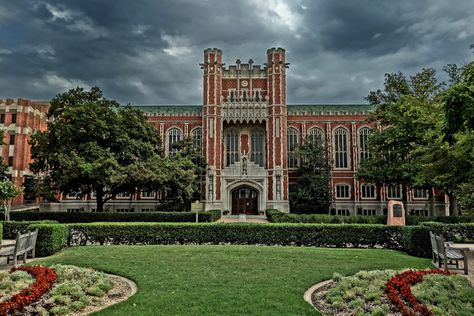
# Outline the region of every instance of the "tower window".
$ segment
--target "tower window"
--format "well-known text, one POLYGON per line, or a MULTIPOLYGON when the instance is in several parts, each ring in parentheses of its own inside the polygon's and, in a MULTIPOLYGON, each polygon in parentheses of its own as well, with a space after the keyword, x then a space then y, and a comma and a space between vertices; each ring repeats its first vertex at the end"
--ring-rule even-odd
POLYGON ((235 98, 235 95, 233 90, 231 90, 230 93, 230 101, 233 102, 234 102, 235 98))
POLYGON ((255 99, 257 102, 260 101, 260 97, 259 90, 256 90, 255 95, 255 99))
POLYGON ((257 130, 251 133, 251 151, 250 160, 262 167, 264 167, 264 153, 265 136, 264 132, 260 130, 257 130))
POLYGON ((230 166, 232 164, 239 161, 239 135, 238 131, 234 130, 231 130, 227 133, 226 138, 226 155, 225 153, 226 161, 226 166, 230 166))
POLYGON ((3 113, 1 114, 0 115, 0 123, 3 124, 5 123, 5 114, 3 113))
POLYGON ((243 93, 243 101, 247 101, 247 91, 244 90, 243 93))
POLYGON ((12 134, 11 133, 9 143, 10 145, 14 145, 15 143, 15 136, 16 135, 12 134))
POLYGON ((12 115, 12 121, 10 122, 15 123, 17 122, 17 115, 18 114, 14 113, 12 115))
POLYGON ((298 131, 294 128, 288 128, 287 133, 287 155, 288 159, 287 164, 288 164, 288 168, 296 168, 298 165, 298 160, 296 156, 296 149, 298 145, 298 131))

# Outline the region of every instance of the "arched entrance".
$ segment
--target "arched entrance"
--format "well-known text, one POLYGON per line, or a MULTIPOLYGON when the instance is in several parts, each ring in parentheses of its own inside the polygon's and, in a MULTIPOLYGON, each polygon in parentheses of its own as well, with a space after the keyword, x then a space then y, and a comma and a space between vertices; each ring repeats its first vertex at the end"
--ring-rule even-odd
POLYGON ((253 215, 258 215, 258 191, 248 186, 241 186, 231 191, 232 201, 232 215, 244 214, 253 215))

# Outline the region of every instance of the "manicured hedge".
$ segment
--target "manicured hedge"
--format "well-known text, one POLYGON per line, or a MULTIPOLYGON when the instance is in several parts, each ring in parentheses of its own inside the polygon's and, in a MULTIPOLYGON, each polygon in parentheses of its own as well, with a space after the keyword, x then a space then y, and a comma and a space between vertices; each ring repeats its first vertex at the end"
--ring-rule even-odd
POLYGON ((68 226, 64 224, 32 224, 28 226, 28 230, 32 231, 37 229, 39 230, 38 235, 36 246, 36 254, 39 256, 48 256, 53 254, 61 250, 66 246, 68 238, 69 232, 68 226))
MULTIPOLYGON (((114 212, 50 212, 26 211, 24 212, 17 212, 11 213, 11 219, 17 221, 29 221, 52 220, 62 223, 80 223, 103 222, 195 222, 196 214, 191 212, 132 212, 128 213, 114 212)), ((219 210, 213 210, 211 211, 203 212, 199 213, 199 222, 212 222, 217 220, 220 218, 221 214, 219 210)))
POLYGON ((322 225, 310 224, 244 224, 240 223, 228 224, 205 224, 151 223, 93 223, 89 224, 69 224, 70 232, 69 245, 101 244, 219 244, 223 243, 236 244, 283 245, 329 247, 373 247, 378 246, 396 249, 400 249, 399 243, 401 232, 401 227, 381 225, 338 225, 326 224, 322 225))
MULTIPOLYGON (((387 220, 387 216, 383 215, 373 216, 363 216, 359 215, 347 216, 341 216, 325 214, 303 214, 285 213, 275 210, 267 210, 266 213, 267 217, 270 222, 289 223, 332 223, 363 224, 386 224, 387 220)), ((407 215, 406 219, 406 225, 418 225, 423 222, 429 222, 427 221, 452 224, 457 223, 474 223, 474 217, 462 216, 444 216, 432 217, 407 215)))
POLYGON ((341 216, 325 214, 303 214, 285 213, 275 210, 266 210, 267 218, 270 222, 281 223, 309 223, 330 224, 328 223, 336 224, 340 223, 353 224, 386 224, 387 220, 386 216, 341 216))
POLYGON ((21 222, 13 221, 3 222, 3 239, 14 239, 16 238, 18 233, 25 234, 28 230, 28 226, 32 224, 37 224, 41 223, 46 224, 50 224, 57 223, 57 221, 53 221, 50 220, 46 221, 19 221, 21 222))

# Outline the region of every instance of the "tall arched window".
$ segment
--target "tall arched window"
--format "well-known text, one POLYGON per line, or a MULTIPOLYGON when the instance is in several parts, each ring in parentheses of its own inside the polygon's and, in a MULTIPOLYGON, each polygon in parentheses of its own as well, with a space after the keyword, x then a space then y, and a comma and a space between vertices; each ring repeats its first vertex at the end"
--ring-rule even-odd
POLYGON ((239 161, 239 132, 236 130, 232 129, 227 132, 226 137, 226 143, 225 145, 226 151, 225 155, 226 159, 226 166, 230 166, 232 164, 239 161))
POLYGON ((371 132, 371 128, 366 127, 359 129, 359 147, 360 161, 362 161, 369 158, 370 157, 370 153, 368 147, 368 138, 371 132))
POLYGON ((296 168, 298 164, 298 160, 296 156, 296 148, 298 145, 299 135, 298 131, 294 128, 288 128, 287 133, 287 146, 288 168, 296 168))
POLYGON ((173 145, 179 142, 182 138, 182 132, 177 128, 172 128, 168 130, 168 153, 171 154, 176 152, 177 150, 173 145))
POLYGON ((264 167, 265 139, 265 133, 261 130, 254 130, 251 134, 251 149, 250 160, 262 167, 264 167))
POLYGON ((315 127, 309 130, 307 138, 313 142, 316 142, 322 145, 324 144, 324 134, 323 130, 317 127, 315 127))
POLYGON ((202 128, 198 127, 199 128, 195 128, 192 132, 193 143, 195 148, 200 149, 202 148, 202 128))
POLYGON ((338 127, 334 132, 334 142, 335 164, 335 168, 340 168, 344 169, 349 167, 348 158, 348 131, 342 127, 338 127))

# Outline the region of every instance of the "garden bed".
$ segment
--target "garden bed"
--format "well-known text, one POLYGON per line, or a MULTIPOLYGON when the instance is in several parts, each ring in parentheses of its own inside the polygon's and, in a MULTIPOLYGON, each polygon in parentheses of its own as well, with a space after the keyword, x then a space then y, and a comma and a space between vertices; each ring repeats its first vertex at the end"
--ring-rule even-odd
POLYGON ((328 315, 456 315, 463 315, 474 314, 474 290, 462 275, 445 275, 444 271, 432 270, 413 271, 409 270, 399 273, 393 270, 375 270, 373 271, 361 271, 351 276, 343 276, 335 272, 333 282, 318 288, 312 293, 311 300, 314 306, 320 311, 328 315), (411 287, 411 292, 406 289, 392 293, 388 290, 390 284, 411 287), (399 306, 393 303, 398 299, 398 294, 400 294, 399 306), (418 310, 412 314, 414 304, 418 310), (386 293, 391 294, 389 298, 386 293))
POLYGON ((40 266, 27 266, 21 267, 17 270, 13 269, 11 273, 5 272, 0 273, 0 315, 18 313, 22 315, 85 315, 99 310, 128 298, 136 290, 130 282, 120 276, 109 275, 90 269, 67 265, 54 265, 49 268, 40 266))

